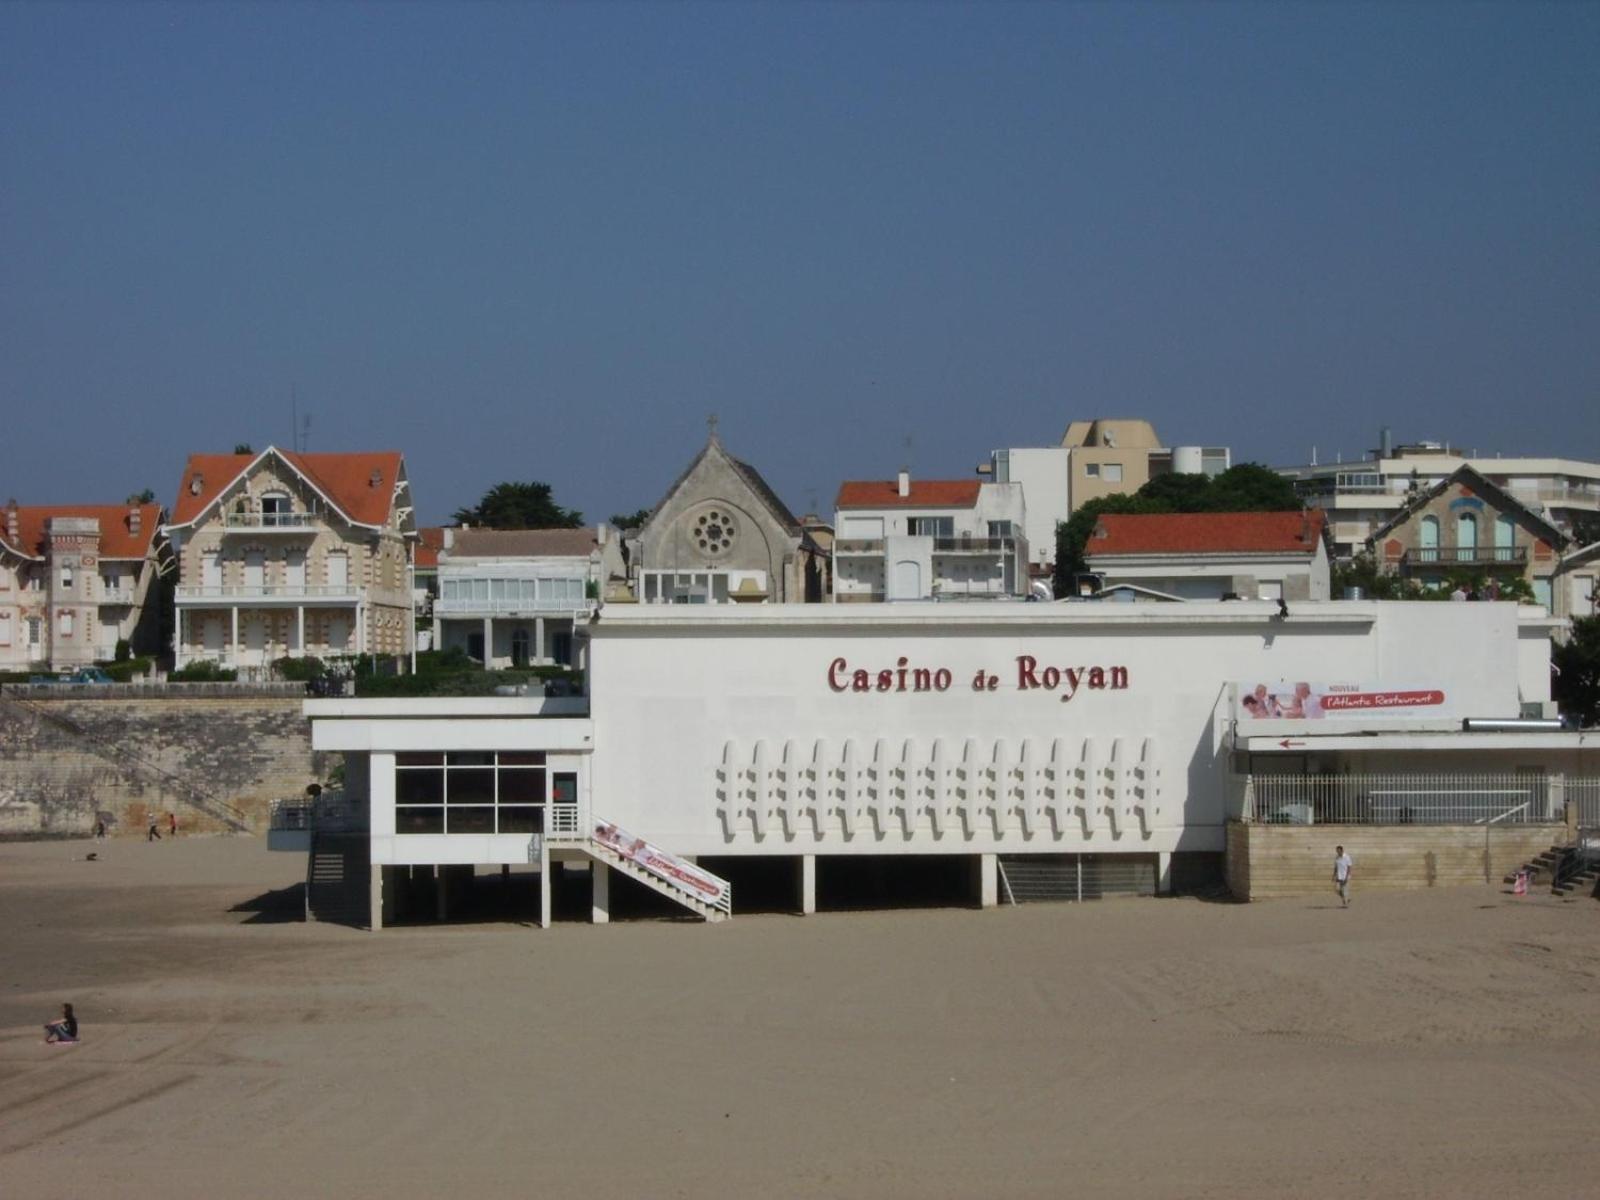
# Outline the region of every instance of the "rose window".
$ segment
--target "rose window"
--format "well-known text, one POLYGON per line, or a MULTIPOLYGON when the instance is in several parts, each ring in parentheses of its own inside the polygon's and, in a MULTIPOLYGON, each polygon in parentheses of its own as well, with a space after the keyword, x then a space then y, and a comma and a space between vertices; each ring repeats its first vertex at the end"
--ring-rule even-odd
POLYGON ((701 515, 695 523, 694 530, 695 541, 700 550, 709 555, 720 555, 730 549, 736 537, 736 528, 731 515, 721 509, 712 509, 701 515))

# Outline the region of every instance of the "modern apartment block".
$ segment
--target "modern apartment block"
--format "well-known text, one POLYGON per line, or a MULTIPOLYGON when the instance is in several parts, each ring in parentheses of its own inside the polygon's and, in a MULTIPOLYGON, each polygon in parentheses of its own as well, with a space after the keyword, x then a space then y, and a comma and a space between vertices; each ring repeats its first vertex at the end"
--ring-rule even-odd
POLYGON ((1140 419, 1097 419, 1070 422, 1059 446, 995 450, 976 472, 994 483, 1020 483, 1026 499, 1026 529, 1030 569, 1035 576, 1047 575, 1055 562, 1055 526, 1087 501, 1121 493, 1133 493, 1156 476, 1176 472, 1216 476, 1231 466, 1230 448, 1193 446, 1165 447, 1150 422, 1140 419))
POLYGON ((905 470, 892 481, 847 481, 841 485, 836 504, 833 579, 835 602, 857 602, 919 600, 1013 599, 1028 593, 1028 546, 1025 535, 1026 509, 1022 483, 981 483, 976 480, 912 480, 905 470))
POLYGON ((119 640, 133 640, 154 600, 162 509, 156 504, 53 506, 18 506, 14 500, 5 507, 0 523, 0 667, 11 669, 45 666, 62 671, 113 657, 119 640))
POLYGON ((1385 430, 1379 447, 1362 460, 1276 468, 1279 473, 1292 480, 1306 505, 1327 510, 1335 557, 1347 559, 1360 551, 1371 536, 1418 494, 1447 480, 1460 466, 1467 466, 1571 537, 1575 521, 1583 515, 1600 513, 1600 463, 1556 457, 1490 457, 1464 453, 1443 443, 1430 442, 1393 446, 1385 430))
POLYGON ((270 447, 258 454, 194 455, 188 460, 167 532, 179 568, 174 645, 176 667, 204 659, 255 674, 279 657, 406 654, 414 636, 411 549, 416 526, 403 457, 398 452, 302 454, 270 447))

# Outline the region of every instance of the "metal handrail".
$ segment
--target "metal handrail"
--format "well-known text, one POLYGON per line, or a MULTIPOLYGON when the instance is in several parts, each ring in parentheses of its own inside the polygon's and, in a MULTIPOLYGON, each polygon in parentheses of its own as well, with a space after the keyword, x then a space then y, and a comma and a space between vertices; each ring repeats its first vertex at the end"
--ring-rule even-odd
POLYGON ((353 600, 358 596, 358 589, 352 584, 336 585, 266 584, 248 585, 181 585, 175 590, 178 599, 229 598, 310 598, 347 597, 353 600))

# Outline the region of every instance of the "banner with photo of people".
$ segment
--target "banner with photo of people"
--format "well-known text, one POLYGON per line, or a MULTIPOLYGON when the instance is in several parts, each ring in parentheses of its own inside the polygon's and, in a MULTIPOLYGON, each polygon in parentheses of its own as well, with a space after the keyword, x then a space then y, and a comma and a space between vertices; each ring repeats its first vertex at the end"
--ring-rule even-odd
POLYGON ((1445 715, 1446 693, 1440 688, 1382 686, 1354 683, 1333 684, 1310 681, 1238 683, 1237 718, 1243 720, 1315 720, 1335 718, 1363 719, 1378 717, 1420 717, 1445 715))

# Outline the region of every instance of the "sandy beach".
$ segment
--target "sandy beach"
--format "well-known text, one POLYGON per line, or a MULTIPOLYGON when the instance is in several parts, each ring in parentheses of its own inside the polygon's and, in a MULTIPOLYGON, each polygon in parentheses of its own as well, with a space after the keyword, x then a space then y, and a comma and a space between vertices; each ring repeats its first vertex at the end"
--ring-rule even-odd
POLYGON ((271 854, 256 839, 212 838, 165 842, 0 844, 0 1174, 7 1196, 399 1197, 444 1195, 1057 1197, 1107 1187, 1135 1196, 1417 1196, 1592 1195, 1600 1186, 1600 903, 1470 889, 1362 896, 1345 912, 1330 898, 1242 906, 1189 900, 1131 900, 1001 909, 742 917, 720 926, 648 921, 535 929, 507 923, 365 932, 297 921, 300 856, 271 854), (85 1034, 77 1047, 43 1046, 40 1027, 66 999, 75 1003, 85 1034))

